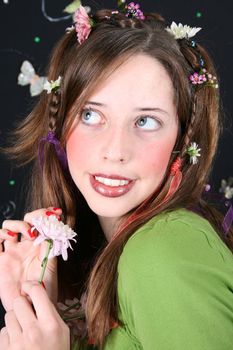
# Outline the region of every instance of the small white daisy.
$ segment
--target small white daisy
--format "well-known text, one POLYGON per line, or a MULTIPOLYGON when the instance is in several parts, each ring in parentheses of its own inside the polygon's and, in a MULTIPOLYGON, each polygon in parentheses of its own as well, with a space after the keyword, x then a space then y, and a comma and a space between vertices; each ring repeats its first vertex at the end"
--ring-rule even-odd
POLYGON ((197 164, 198 160, 197 156, 198 157, 202 156, 201 155, 199 152, 202 150, 199 148, 198 149, 198 144, 195 142, 191 142, 190 146, 187 148, 186 152, 190 157, 190 163, 195 164, 197 164))
POLYGON ((43 89, 47 91, 47 94, 49 94, 53 91, 55 91, 60 87, 61 81, 61 76, 59 76, 57 80, 53 81, 52 79, 50 83, 47 79, 43 87, 43 89))

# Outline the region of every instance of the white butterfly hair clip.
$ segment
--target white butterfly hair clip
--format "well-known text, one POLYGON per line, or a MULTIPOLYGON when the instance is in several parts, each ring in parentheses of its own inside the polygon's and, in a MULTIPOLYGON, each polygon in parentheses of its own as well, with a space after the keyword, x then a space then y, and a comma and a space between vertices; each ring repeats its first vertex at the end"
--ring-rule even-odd
POLYGON ((22 86, 30 85, 30 93, 32 97, 38 95, 43 91, 45 82, 46 82, 46 77, 41 77, 36 74, 34 69, 32 65, 29 61, 25 60, 22 64, 20 69, 22 70, 18 76, 18 84, 22 86))

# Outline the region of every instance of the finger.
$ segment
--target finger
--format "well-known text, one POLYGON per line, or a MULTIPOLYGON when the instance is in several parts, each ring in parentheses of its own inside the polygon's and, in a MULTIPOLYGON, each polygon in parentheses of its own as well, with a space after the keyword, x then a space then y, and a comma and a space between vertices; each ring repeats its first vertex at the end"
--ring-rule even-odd
POLYGON ((34 218, 40 216, 46 216, 55 215, 59 220, 60 218, 61 213, 62 215, 62 211, 60 208, 52 207, 47 207, 49 208, 44 208, 33 211, 26 214, 25 213, 24 220, 25 221, 29 223, 29 224, 33 225, 32 220, 34 218))
POLYGON ((47 210, 55 213, 55 214, 60 216, 62 213, 62 209, 57 207, 48 207, 47 210))
POLYGON ((3 220, 2 228, 12 232, 18 233, 20 232, 23 238, 29 239, 31 240, 38 236, 37 235, 36 232, 32 231, 31 232, 31 227, 27 222, 18 220, 5 220, 4 222, 3 220))
POLYGON ((13 310, 9 310, 5 315, 5 322, 9 338, 10 343, 15 343, 22 333, 22 329, 19 322, 17 318, 17 316, 13 310))
POLYGON ((14 314, 17 319, 18 324, 20 328, 24 332, 26 332, 32 328, 33 326, 37 321, 36 315, 33 309, 31 302, 24 296, 20 296, 16 298, 15 297, 13 304, 13 306, 14 314))
POLYGON ((9 349, 9 338, 8 334, 7 329, 8 328, 4 327, 1 329, 0 336, 0 348, 1 350, 5 350, 9 349))
POLYGON ((60 320, 60 317, 55 307, 51 301, 50 300, 43 286, 36 281, 27 281, 22 283, 22 294, 25 294, 30 297, 31 300, 34 307, 37 318, 43 325, 43 322, 47 323, 49 322, 53 322, 55 318, 60 320))
POLYGON ((9 240, 11 242, 15 242, 15 244, 18 240, 18 233, 16 232, 11 231, 7 229, 0 229, 0 238, 2 241, 5 240, 9 240))

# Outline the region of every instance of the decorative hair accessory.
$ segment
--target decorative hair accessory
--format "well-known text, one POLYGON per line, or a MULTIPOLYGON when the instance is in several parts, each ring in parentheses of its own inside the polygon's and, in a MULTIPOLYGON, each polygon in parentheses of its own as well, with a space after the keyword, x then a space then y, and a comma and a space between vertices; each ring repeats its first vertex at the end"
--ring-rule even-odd
POLYGON ((81 5, 80 6, 75 13, 74 17, 75 23, 75 28, 77 35, 78 42, 81 44, 87 39, 91 31, 91 29, 94 25, 94 21, 89 17, 85 8, 81 5))
POLYGON ((188 39, 196 35, 202 28, 198 27, 199 28, 193 27, 191 27, 187 25, 182 25, 180 22, 178 25, 173 21, 170 27, 167 27, 166 30, 173 35, 175 39, 184 39, 184 38, 188 39))
POLYGON ((57 80, 53 81, 52 79, 50 83, 48 80, 47 80, 44 85, 43 89, 47 91, 47 94, 50 94, 51 92, 55 92, 60 88, 61 80, 62 79, 60 75, 57 80))
POLYGON ((180 157, 177 157, 171 166, 170 171, 171 180, 168 191, 163 201, 163 203, 168 201, 172 196, 178 189, 182 180, 183 177, 181 169, 182 163, 182 161, 180 157))
POLYGON ((189 46, 190 46, 195 49, 198 54, 199 58, 200 70, 197 72, 195 72, 189 76, 189 79, 193 85, 203 85, 218 88, 217 78, 208 72, 207 71, 205 67, 205 62, 201 55, 200 51, 199 51, 195 41, 194 40, 190 40, 190 38, 194 37, 202 28, 198 27, 191 27, 187 25, 182 25, 180 22, 178 25, 173 21, 171 25, 171 26, 166 28, 166 31, 173 35, 175 39, 181 40, 182 39, 186 39, 189 46))
POLYGON ((30 62, 26 60, 22 63, 20 70, 22 70, 18 76, 18 84, 22 86, 28 85, 29 83, 30 87, 30 93, 32 97, 35 96, 39 95, 43 90, 44 85, 46 81, 46 77, 41 77, 36 74, 34 68, 30 62))
POLYGON ((198 162, 198 158, 196 158, 201 156, 201 154, 199 153, 201 150, 196 142, 191 142, 190 146, 187 148, 186 152, 190 157, 190 163, 195 164, 199 163, 198 162))
POLYGON ((53 131, 49 131, 47 136, 42 138, 39 143, 39 158, 41 167, 43 170, 44 160, 44 147, 46 142, 53 144, 59 160, 64 169, 66 169, 68 165, 67 162, 67 157, 65 152, 61 145, 59 140, 56 137, 54 132, 53 131))
POLYGON ((195 85, 205 84, 205 86, 209 86, 213 87, 217 89, 218 87, 217 78, 211 74, 207 72, 208 71, 204 68, 201 68, 199 72, 200 73, 195 72, 191 75, 190 76, 189 78, 192 84, 195 85))
POLYGON ((140 20, 144 20, 145 18, 144 14, 143 13, 140 9, 140 5, 138 3, 130 2, 129 4, 125 4, 126 1, 122 0, 118 0, 117 4, 118 4, 119 11, 124 14, 125 14, 126 17, 131 18, 136 18, 140 20))
POLYGON ((140 9, 140 5, 136 3, 132 2, 131 2, 127 5, 126 6, 126 17, 131 18, 136 18, 140 20, 144 20, 145 18, 144 14, 143 13, 140 9))
MULTIPOLYGON (((77 35, 78 42, 81 44, 89 37, 91 30, 95 25, 95 21, 89 16, 88 15, 86 8, 81 5, 80 5, 78 9, 76 11, 74 15, 74 18, 75 26, 68 27, 66 30, 68 34, 69 33, 75 28, 77 35)), ((136 18, 140 20, 144 20, 145 18, 144 14, 143 13, 140 9, 140 5, 136 3, 132 2, 131 2, 127 5, 124 0, 118 0, 117 5, 118 3, 119 12, 118 10, 114 10, 110 13, 114 16, 114 15, 119 13, 120 12, 124 13, 126 17, 131 18, 136 18)), ((110 19, 112 17, 106 16, 105 17, 106 19, 110 19)))
POLYGON ((178 157, 177 158, 173 163, 170 170, 170 174, 174 176, 178 171, 180 171, 182 163, 181 159, 182 158, 178 157))
POLYGON ((66 33, 69 34, 74 30, 75 30, 75 26, 73 24, 71 27, 67 27, 66 29, 66 33))

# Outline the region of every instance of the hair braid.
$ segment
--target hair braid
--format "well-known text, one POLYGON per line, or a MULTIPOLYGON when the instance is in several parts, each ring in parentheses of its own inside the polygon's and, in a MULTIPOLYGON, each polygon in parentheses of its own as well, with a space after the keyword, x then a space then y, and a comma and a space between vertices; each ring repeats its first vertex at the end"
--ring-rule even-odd
POLYGON ((196 108, 197 98, 195 93, 193 104, 192 102, 192 112, 190 121, 188 125, 187 131, 185 133, 184 140, 182 148, 180 152, 180 158, 183 159, 185 155, 186 151, 187 148, 189 144, 192 137, 194 128, 196 121, 196 108))
POLYGON ((53 93, 52 94, 49 102, 48 119, 49 125, 49 129, 50 131, 54 131, 56 130, 57 120, 57 115, 59 110, 60 104, 60 92, 59 90, 53 93))

